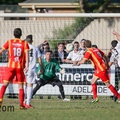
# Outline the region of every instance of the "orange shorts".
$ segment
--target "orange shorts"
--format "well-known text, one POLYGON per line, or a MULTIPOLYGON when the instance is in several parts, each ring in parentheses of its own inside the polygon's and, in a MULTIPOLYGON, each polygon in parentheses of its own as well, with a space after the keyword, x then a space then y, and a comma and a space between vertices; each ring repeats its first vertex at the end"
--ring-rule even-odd
POLYGON ((25 76, 23 70, 24 69, 12 68, 7 68, 7 69, 6 73, 4 77, 4 82, 8 82, 13 80, 14 78, 15 77, 16 77, 16 81, 19 83, 24 83, 25 81, 25 76))
POLYGON ((109 77, 107 71, 108 70, 103 70, 105 71, 102 71, 98 73, 95 72, 94 75, 101 79, 104 83, 109 81, 109 77))

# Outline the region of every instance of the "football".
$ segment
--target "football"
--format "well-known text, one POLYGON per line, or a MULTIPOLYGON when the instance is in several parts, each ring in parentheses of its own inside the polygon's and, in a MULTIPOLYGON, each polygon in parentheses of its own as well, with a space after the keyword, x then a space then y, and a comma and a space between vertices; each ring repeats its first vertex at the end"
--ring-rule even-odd
POLYGON ((66 45, 66 49, 68 52, 72 51, 74 47, 72 43, 70 43, 66 45))

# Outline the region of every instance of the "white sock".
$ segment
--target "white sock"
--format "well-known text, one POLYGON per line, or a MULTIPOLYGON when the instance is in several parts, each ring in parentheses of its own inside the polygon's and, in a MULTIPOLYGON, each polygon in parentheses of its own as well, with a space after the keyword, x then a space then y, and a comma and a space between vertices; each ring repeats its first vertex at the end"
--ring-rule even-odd
POLYGON ((24 103, 26 103, 27 93, 27 87, 28 86, 24 85, 24 103))
POLYGON ((31 87, 27 87, 27 97, 26 104, 29 105, 30 105, 31 98, 33 90, 33 88, 31 87))

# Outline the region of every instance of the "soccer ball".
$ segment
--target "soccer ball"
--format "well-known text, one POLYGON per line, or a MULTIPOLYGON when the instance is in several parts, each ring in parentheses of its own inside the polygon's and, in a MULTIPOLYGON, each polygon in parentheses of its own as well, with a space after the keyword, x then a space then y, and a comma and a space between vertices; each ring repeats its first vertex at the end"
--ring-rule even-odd
POLYGON ((72 43, 70 43, 66 45, 66 49, 68 52, 72 51, 74 47, 72 43))

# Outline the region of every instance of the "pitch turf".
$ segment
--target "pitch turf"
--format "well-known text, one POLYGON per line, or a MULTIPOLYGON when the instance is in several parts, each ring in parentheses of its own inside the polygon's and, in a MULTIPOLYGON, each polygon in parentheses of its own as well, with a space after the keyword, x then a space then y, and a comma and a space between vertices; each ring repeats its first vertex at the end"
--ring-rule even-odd
POLYGON ((60 99, 58 99, 54 97, 51 98, 53 99, 49 99, 45 98, 43 99, 39 99, 37 98, 32 100, 32 104, 34 107, 34 109, 22 110, 19 109, 19 100, 17 99, 7 99, 5 98, 2 106, 0 112, 0 120, 119 120, 120 118, 120 104, 116 103, 108 97, 100 97, 100 101, 97 103, 90 103, 91 99, 90 97, 88 100, 72 100, 69 102, 64 102, 60 99), (12 111, 8 110, 8 106, 14 106, 14 112, 11 108, 12 111))

